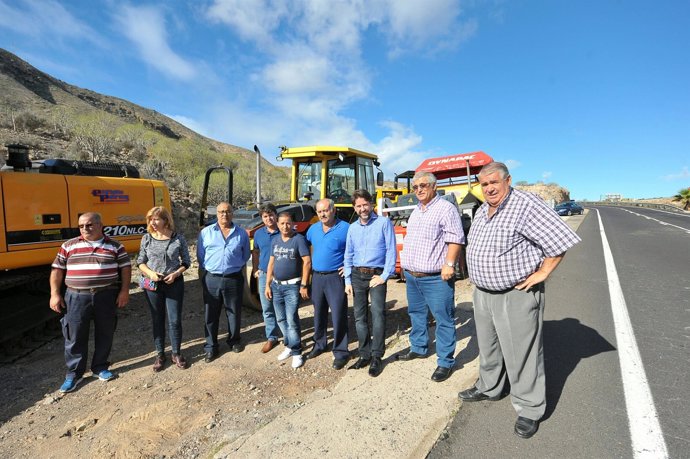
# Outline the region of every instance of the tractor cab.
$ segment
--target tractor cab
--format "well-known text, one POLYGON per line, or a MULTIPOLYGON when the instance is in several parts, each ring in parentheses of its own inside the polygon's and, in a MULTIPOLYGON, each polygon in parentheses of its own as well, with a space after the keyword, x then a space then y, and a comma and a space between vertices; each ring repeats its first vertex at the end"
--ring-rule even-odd
POLYGON ((290 201, 295 202, 309 202, 314 203, 320 199, 329 198, 334 201, 338 218, 350 222, 354 214, 352 203, 352 195, 356 189, 365 189, 376 196, 376 185, 383 185, 383 173, 379 170, 375 173, 374 168, 378 169, 380 164, 376 155, 351 148, 339 146, 311 146, 292 148, 282 147, 278 160, 292 159, 292 167, 290 201))

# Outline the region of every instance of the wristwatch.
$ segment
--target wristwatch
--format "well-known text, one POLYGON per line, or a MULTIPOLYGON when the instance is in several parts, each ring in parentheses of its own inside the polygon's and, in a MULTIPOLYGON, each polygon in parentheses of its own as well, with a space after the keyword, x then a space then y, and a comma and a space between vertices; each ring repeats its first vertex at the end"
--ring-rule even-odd
POLYGON ((300 288, 306 288, 309 287, 305 284, 300 284, 300 288))
POLYGON ((449 262, 445 262, 444 265, 448 267, 454 268, 454 263, 449 262))

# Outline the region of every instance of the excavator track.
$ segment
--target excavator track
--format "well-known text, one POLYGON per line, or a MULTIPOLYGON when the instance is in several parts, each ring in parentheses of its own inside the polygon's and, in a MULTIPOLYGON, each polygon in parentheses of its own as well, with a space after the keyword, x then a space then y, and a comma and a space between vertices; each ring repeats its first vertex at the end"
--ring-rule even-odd
POLYGON ((12 363, 25 356, 61 335, 59 323, 59 316, 49 308, 49 302, 50 294, 46 274, 37 272, 30 275, 25 275, 25 281, 15 287, 0 289, 0 364, 7 364, 12 363))

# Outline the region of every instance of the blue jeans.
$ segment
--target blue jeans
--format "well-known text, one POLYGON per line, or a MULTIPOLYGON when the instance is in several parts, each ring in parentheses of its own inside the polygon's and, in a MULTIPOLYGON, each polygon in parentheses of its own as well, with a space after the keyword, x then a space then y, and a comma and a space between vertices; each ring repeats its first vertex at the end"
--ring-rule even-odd
POLYGON ((182 334, 181 314, 184 295, 184 281, 182 277, 178 277, 172 284, 167 284, 162 281, 158 283, 158 287, 156 291, 145 290, 147 301, 151 312, 154 343, 156 350, 159 354, 164 352, 165 346, 165 319, 167 314, 172 352, 176 355, 180 353, 182 334))
POLYGON ((235 275, 223 277, 207 273, 203 279, 203 297, 205 305, 205 333, 206 343, 204 347, 205 352, 218 352, 218 335, 220 315, 224 308, 228 326, 228 335, 227 342, 229 346, 240 342, 241 317, 244 281, 244 275, 240 272, 235 275))
POLYGON ((91 370, 95 374, 107 369, 110 364, 108 360, 112 345, 117 322, 116 303, 118 292, 117 288, 101 290, 92 294, 88 292, 78 293, 68 288, 65 294, 66 311, 61 320, 63 335, 65 339, 65 360, 67 368, 66 378, 78 378, 82 377, 86 369, 88 355, 90 322, 94 321, 94 351, 91 364, 91 370))
POLYGON ((455 325, 454 282, 453 278, 445 282, 440 275, 416 278, 405 271, 408 306, 408 311, 411 321, 412 329, 410 335, 411 351, 420 354, 426 355, 428 351, 429 340, 428 331, 428 310, 430 310, 436 322, 436 343, 437 365, 446 368, 452 368, 456 362, 454 356, 456 345, 455 325))
POLYGON ((265 334, 267 339, 273 341, 278 341, 278 328, 273 300, 266 297, 265 295, 266 277, 266 273, 262 272, 258 277, 257 281, 258 287, 258 291, 261 304, 265 327, 265 334))
POLYGON ((387 289, 387 283, 372 288, 368 286, 374 274, 365 274, 353 269, 352 273, 353 303, 356 329, 359 345, 359 353, 361 358, 368 359, 372 357, 382 358, 385 350, 385 331, 386 317, 385 304, 387 289), (371 335, 370 335, 368 315, 371 310, 371 335), (369 306, 369 297, 371 297, 371 305, 369 306))
POLYGON ((272 281, 271 286, 273 301, 278 324, 284 336, 285 346, 291 349, 291 355, 300 355, 302 350, 301 341, 301 330, 298 309, 300 298, 298 284, 283 285, 272 281))

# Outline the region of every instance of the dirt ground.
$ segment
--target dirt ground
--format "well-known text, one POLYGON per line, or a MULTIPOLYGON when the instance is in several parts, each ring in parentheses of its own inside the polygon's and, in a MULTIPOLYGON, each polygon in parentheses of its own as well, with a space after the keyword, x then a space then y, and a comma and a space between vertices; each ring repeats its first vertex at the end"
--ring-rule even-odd
MULTIPOLYGON (((312 392, 333 387, 347 372, 331 369, 332 354, 326 353, 295 371, 290 366, 290 359, 280 363, 276 359, 281 346, 266 354, 259 352, 265 338, 261 313, 244 308, 242 335, 247 348, 240 354, 231 353, 224 342, 226 326, 221 320, 221 357, 209 364, 203 362, 203 308, 200 285, 195 273, 191 269, 185 276, 186 286, 183 316, 183 353, 191 364, 185 371, 169 366, 158 374, 151 370, 154 355, 149 312, 142 291, 137 288, 131 290, 130 304, 119 312, 119 321, 111 355, 111 370, 118 374, 117 379, 104 383, 88 374, 76 392, 63 395, 57 391, 64 379, 63 341, 60 336, 14 363, 0 366, 0 458, 29 458, 98 457, 136 458, 187 458, 210 457, 237 438, 260 429, 276 417, 297 410, 312 392)), ((406 312, 405 285, 392 279, 388 285, 386 341, 388 349, 395 344, 399 336, 409 332, 409 319, 406 312)), ((307 353, 311 348, 313 306, 308 303, 300 308, 303 341, 307 353)), ((357 351, 352 312, 350 307, 350 350, 357 351)), ((471 289, 467 280, 456 282, 456 295, 465 294, 471 289)))

